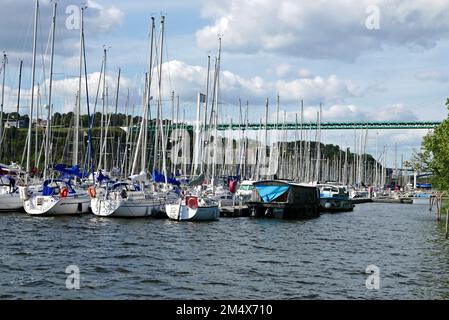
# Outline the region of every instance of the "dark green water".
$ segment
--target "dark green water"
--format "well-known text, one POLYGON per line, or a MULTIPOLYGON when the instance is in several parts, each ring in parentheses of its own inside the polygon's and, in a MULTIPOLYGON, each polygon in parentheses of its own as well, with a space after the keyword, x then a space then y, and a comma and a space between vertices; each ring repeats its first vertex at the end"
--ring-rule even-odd
POLYGON ((234 219, 222 218, 219 222, 203 223, 179 223, 166 220, 139 219, 135 220, 101 219, 89 215, 76 217, 42 218, 30 217, 23 214, 0 214, 1 245, 0 250, 0 298, 5 299, 187 299, 435 299, 449 299, 449 241, 444 239, 444 224, 437 225, 434 215, 429 213, 426 206, 387 204, 361 204, 352 213, 326 214, 317 219, 305 221, 288 221, 242 218, 234 219), (67 290, 65 268, 70 265, 79 265, 81 277, 79 290, 67 290), (380 290, 368 290, 365 286, 367 265, 374 265, 380 267, 380 290))

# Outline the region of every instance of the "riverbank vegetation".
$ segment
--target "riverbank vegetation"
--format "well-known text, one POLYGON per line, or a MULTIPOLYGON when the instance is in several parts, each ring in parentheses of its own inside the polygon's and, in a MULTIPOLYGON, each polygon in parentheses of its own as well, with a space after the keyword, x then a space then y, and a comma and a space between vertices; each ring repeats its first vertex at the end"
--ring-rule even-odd
MULTIPOLYGON (((407 166, 419 173, 430 173, 431 175, 430 181, 431 181, 433 187, 441 191, 449 191, 449 118, 447 118, 433 130, 426 135, 423 139, 421 151, 414 154, 411 160, 407 162, 407 166)), ((449 110, 449 99, 446 100, 446 106, 449 110)))

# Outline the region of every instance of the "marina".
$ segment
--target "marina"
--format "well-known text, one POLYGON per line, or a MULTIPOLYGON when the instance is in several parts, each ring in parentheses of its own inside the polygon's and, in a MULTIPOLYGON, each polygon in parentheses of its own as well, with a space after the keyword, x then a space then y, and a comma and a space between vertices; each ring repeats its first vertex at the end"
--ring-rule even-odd
MULTIPOLYGON (((91 0, 82 6, 66 6, 60 1, 20 0, 21 30, 7 38, 0 32, 0 44, 5 46, 0 65, 0 235, 0 299, 252 299, 269 300, 312 299, 449 299, 449 132, 449 119, 444 120, 440 109, 447 95, 448 78, 423 64, 415 69, 388 56, 384 65, 374 56, 389 53, 394 42, 370 44, 365 37, 376 28, 360 31, 352 43, 364 43, 376 52, 367 55, 361 48, 346 53, 346 43, 309 36, 316 28, 305 30, 315 12, 306 2, 266 1, 266 11, 274 14, 273 30, 252 29, 259 19, 252 1, 221 3, 225 16, 212 4, 199 3, 168 6, 177 14, 151 10, 154 4, 135 4, 129 17, 120 8, 129 4, 91 0), (433 111, 426 114, 414 81, 437 81, 440 85, 432 95, 433 111), (361 65, 364 55, 377 67, 361 65), (328 41, 336 52, 328 56, 328 41), (240 15, 239 6, 247 9, 247 16, 240 15), (300 20, 301 26, 289 27, 300 20)), ((325 33, 342 29, 331 19, 325 33)), ((398 20, 405 24, 412 18, 406 14, 398 20)), ((418 49, 410 60, 418 63, 418 49)), ((316 12, 327 12, 320 2, 316 12)), ((408 38, 403 42, 413 47, 414 43, 408 38)), ((15 6, 12 2, 4 6, 9 10, 15 6)))

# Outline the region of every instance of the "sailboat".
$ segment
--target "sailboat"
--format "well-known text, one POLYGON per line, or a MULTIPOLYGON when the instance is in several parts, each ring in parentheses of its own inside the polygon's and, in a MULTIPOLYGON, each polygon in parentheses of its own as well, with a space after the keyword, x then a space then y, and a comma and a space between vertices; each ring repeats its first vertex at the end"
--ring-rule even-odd
MULTIPOLYGON (((89 193, 91 200, 91 207, 94 214, 103 217, 156 217, 165 211, 165 205, 173 203, 179 199, 178 195, 174 191, 172 187, 167 183, 167 175, 165 171, 165 152, 164 145, 165 141, 163 133, 162 121, 159 121, 161 97, 159 97, 157 126, 159 123, 163 149, 162 152, 164 172, 164 183, 162 184, 154 179, 153 183, 148 183, 146 170, 147 166, 146 151, 147 142, 148 112, 151 97, 150 93, 153 67, 153 51, 155 24, 152 16, 151 31, 151 47, 149 72, 146 77, 145 90, 143 108, 143 116, 141 122, 139 135, 137 140, 133 163, 131 171, 132 175, 125 181, 116 183, 111 186, 91 187, 89 193), (137 166, 139 155, 141 156, 141 170, 139 174, 132 174, 137 171, 137 166)), ((162 52, 163 44, 164 16, 161 21, 160 67, 159 65, 159 95, 161 92, 162 52)), ((158 136, 156 133, 156 145, 158 142, 158 136)))
POLYGON ((27 189, 20 188, 21 197, 24 199, 23 206, 26 212, 31 215, 68 215, 88 213, 89 207, 89 198, 87 197, 87 193, 82 193, 74 188, 70 181, 57 179, 49 179, 43 182, 43 188, 41 193, 35 193, 30 197, 23 191, 27 189))
POLYGON ((208 196, 207 192, 203 192, 202 185, 205 177, 202 173, 199 177, 194 180, 188 185, 188 190, 183 191, 183 197, 175 203, 166 205, 166 213, 169 219, 179 221, 211 221, 218 220, 220 214, 219 203, 212 198, 208 196))
MULTIPOLYGON (((73 175, 62 179, 47 178, 47 168, 45 168, 44 179, 40 192, 35 192, 31 194, 28 187, 19 187, 20 196, 23 201, 23 206, 26 212, 31 215, 70 215, 84 213, 88 213, 90 200, 86 192, 77 188, 72 184, 71 179, 79 173, 78 166, 75 164, 71 171, 64 168, 55 168, 56 170, 66 174, 74 173, 73 175)), ((83 22, 84 14, 84 9, 82 9, 81 18, 80 47, 80 70, 78 100, 76 110, 74 148, 73 153, 74 163, 78 163, 78 131, 81 95, 82 66, 84 49, 84 26, 83 22)), ((49 134, 51 123, 51 105, 53 74, 53 68, 57 2, 54 3, 52 30, 52 39, 49 90, 49 116, 47 121, 46 150, 46 157, 48 157, 49 148, 49 134)), ((30 114, 32 115, 34 96, 35 66, 36 54, 37 25, 38 21, 39 2, 36 0, 35 25, 33 47, 32 88, 30 114)), ((31 127, 31 117, 31 115, 30 120, 28 135, 27 152, 27 172, 30 172, 31 127)))
POLYGON ((166 212, 168 217, 173 220, 182 221, 211 221, 218 220, 220 213, 218 203, 207 197, 200 195, 188 195, 178 201, 178 203, 166 205, 166 212))
POLYGON ((23 210, 23 202, 19 195, 18 181, 20 181, 20 175, 25 173, 19 168, 0 164, 0 211, 18 211, 23 210))

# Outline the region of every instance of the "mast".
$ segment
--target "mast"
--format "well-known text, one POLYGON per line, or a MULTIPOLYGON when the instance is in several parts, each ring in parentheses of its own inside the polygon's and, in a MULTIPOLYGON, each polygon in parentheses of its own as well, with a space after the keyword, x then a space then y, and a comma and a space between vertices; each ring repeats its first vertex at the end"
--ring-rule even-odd
POLYGON ((88 149, 87 154, 89 155, 86 162, 89 167, 89 171, 93 176, 94 172, 94 164, 92 138, 92 134, 93 118, 91 115, 89 97, 88 74, 87 70, 87 66, 86 51, 85 46, 84 31, 83 30, 82 37, 83 41, 82 42, 83 46, 82 47, 83 51, 84 69, 85 85, 86 97, 86 101, 88 116, 88 149))
POLYGON ((264 162, 266 163, 267 156, 268 138, 268 112, 269 104, 269 100, 267 97, 266 101, 265 112, 265 128, 264 137, 263 156, 264 162))
POLYGON ((318 138, 316 149, 317 147, 317 160, 316 173, 317 181, 318 183, 321 179, 321 125, 322 109, 322 105, 320 102, 320 109, 318 115, 318 130, 317 134, 318 138))
MULTIPOLYGON (((2 144, 3 136, 3 121, 4 101, 4 96, 5 84, 6 72, 7 56, 5 52, 3 56, 2 67, 2 73, 3 71, 2 78, 2 88, 1 101, 0 120, 0 145, 2 144)), ((0 149, 0 156, 2 152, 1 146, 0 149)))
POLYGON ((100 77, 103 76, 102 93, 102 109, 100 123, 100 149, 98 169, 103 169, 102 167, 103 153, 103 140, 107 138, 104 137, 104 124, 106 97, 106 77, 107 55, 107 51, 106 47, 104 47, 103 60, 103 71, 102 76, 100 73, 100 77))
MULTIPOLYGON (((137 139, 133 162, 132 165, 130 174, 132 175, 136 172, 137 163, 139 155, 140 148, 142 148, 142 152, 146 152, 145 151, 142 145, 143 139, 143 137, 145 130, 144 126, 145 124, 144 120, 147 107, 145 103, 147 88, 148 75, 146 72, 145 77, 145 90, 143 98, 143 108, 142 112, 143 114, 142 119, 140 123, 140 127, 139 134, 137 139)), ((145 164, 142 164, 142 168, 144 168, 145 164)))
POLYGON ((83 60, 83 40, 84 18, 84 8, 81 8, 81 12, 80 45, 80 49, 79 68, 78 99, 78 103, 76 107, 75 114, 75 123, 74 142, 73 157, 72 164, 75 165, 78 163, 79 143, 79 123, 81 104, 81 94, 82 82, 83 60))
MULTIPOLYGON (((20 119, 19 113, 20 111, 20 103, 21 89, 23 62, 23 60, 20 61, 19 72, 19 80, 18 87, 17 106, 17 114, 16 125, 16 129, 19 129, 20 119)), ((18 137, 18 130, 16 130, 15 138, 17 141, 18 137)), ((13 151, 14 157, 15 158, 16 156, 16 150, 13 151)))
POLYGON ((44 175, 44 181, 47 177, 47 168, 49 164, 50 152, 50 132, 52 112, 52 92, 53 78, 54 56, 55 32, 57 6, 57 2, 54 3, 52 26, 52 36, 51 55, 50 70, 49 85, 48 106, 48 110, 46 130, 46 141, 45 152, 44 175))
POLYGON ((197 102, 196 119, 196 123, 194 153, 194 165, 192 173, 192 176, 196 175, 197 173, 199 163, 200 147, 200 136, 201 132, 200 123, 200 111, 202 98, 202 94, 198 91, 197 98, 197 102))
MULTIPOLYGON (((120 88, 121 72, 121 68, 119 68, 118 71, 117 87, 116 89, 115 106, 115 113, 117 116, 118 112, 118 108, 119 98, 120 88)), ((118 165, 118 162, 117 163, 118 165)))
POLYGON ((163 172, 165 180, 165 184, 167 184, 168 180, 166 168, 166 143, 164 135, 162 113, 162 74, 163 56, 164 34, 164 28, 165 16, 161 16, 161 32, 160 47, 159 54, 160 52, 159 65, 158 88, 159 92, 158 107, 158 116, 160 119, 160 130, 162 146, 162 160, 163 172))
MULTIPOLYGON (((202 142, 204 148, 206 146, 204 145, 208 138, 207 137, 207 121, 208 105, 209 95, 210 75, 210 55, 208 55, 208 62, 206 80, 206 91, 205 102, 204 123, 204 130, 202 134, 202 142)), ((205 152, 203 152, 202 155, 201 168, 201 172, 204 172, 205 156, 205 152)))
POLYGON ((21 88, 22 78, 23 60, 20 61, 19 72, 19 78, 18 89, 17 106, 17 116, 16 127, 18 130, 19 126, 19 120, 20 104, 21 88))
POLYGON ((142 157, 142 172, 146 167, 147 158, 146 160, 147 155, 146 148, 148 140, 148 113, 150 109, 151 95, 151 88, 153 69, 153 58, 154 40, 155 22, 155 18, 151 16, 151 25, 150 46, 149 69, 147 84, 147 105, 143 119, 145 124, 144 129, 144 142, 142 152, 143 152, 142 157))
POLYGON ((221 61, 222 39, 220 35, 218 39, 219 43, 218 54, 216 69, 216 73, 215 100, 215 121, 214 144, 214 160, 212 164, 212 186, 214 192, 214 188, 215 180, 215 166, 217 162, 217 156, 216 158, 217 153, 218 139, 218 135, 217 128, 218 124, 219 106, 219 83, 220 73, 221 61))
POLYGON ((303 153, 305 148, 303 146, 303 123, 304 119, 303 104, 303 100, 301 100, 300 120, 300 136, 299 155, 300 155, 299 180, 302 181, 304 180, 303 170, 304 168, 304 162, 303 153))
MULTIPOLYGON (((158 106, 157 104, 156 119, 154 137, 154 153, 153 166, 153 170, 157 169, 158 160, 159 132, 160 112, 160 106, 161 102, 159 97, 158 106)), ((162 48, 160 48, 161 53, 160 55, 160 59, 162 59, 162 48)), ((163 24, 163 20, 161 20, 161 28, 163 24)), ((159 90, 159 96, 160 94, 160 86, 158 86, 159 90)), ((161 43, 163 39, 161 34, 161 43)), ((158 79, 160 85, 161 82, 160 79, 158 79)), ((160 75, 160 69, 159 71, 159 77, 160 75)))
POLYGON ((35 11, 34 33, 33 38, 33 47, 32 70, 31 94, 31 102, 29 110, 29 121, 27 150, 27 165, 26 163, 27 181, 28 181, 30 173, 31 167, 31 140, 32 124, 33 112, 34 102, 34 98, 35 88, 34 90, 36 72, 35 68, 36 64, 36 52, 37 38, 38 18, 39 4, 39 0, 36 0, 35 11))

